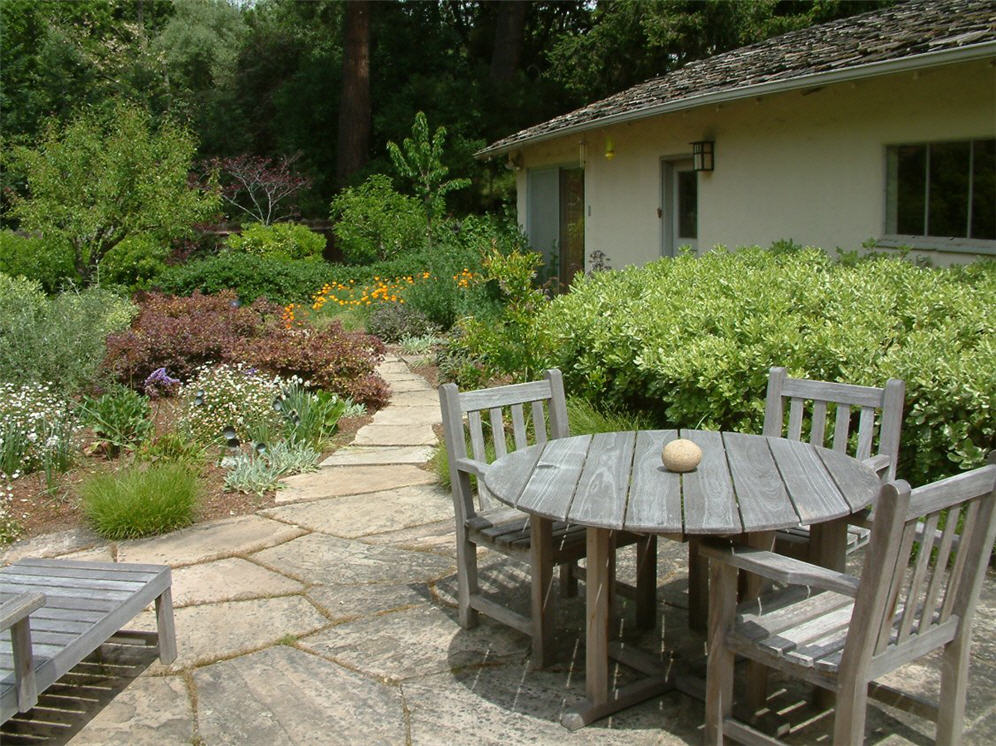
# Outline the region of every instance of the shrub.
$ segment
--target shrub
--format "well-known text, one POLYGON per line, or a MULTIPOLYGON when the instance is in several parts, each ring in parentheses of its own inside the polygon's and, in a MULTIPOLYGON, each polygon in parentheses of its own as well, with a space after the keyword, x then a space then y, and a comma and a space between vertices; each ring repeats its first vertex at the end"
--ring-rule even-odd
POLYGON ((136 538, 164 533, 192 524, 199 490, 198 476, 182 464, 169 463, 146 466, 132 466, 112 474, 95 475, 80 485, 84 512, 98 534, 112 540, 136 538))
POLYGON ((93 384, 104 352, 105 339, 109 333, 126 328, 135 310, 130 302, 106 290, 94 288, 80 292, 70 291, 47 299, 37 283, 0 274, 0 380, 13 383, 46 382, 69 394, 93 384))
POLYGON ((116 386, 99 397, 86 397, 81 408, 81 421, 92 429, 110 456, 117 456, 122 448, 132 450, 144 443, 152 432, 151 408, 148 399, 132 390, 122 386, 116 386))
POLYGON ((26 237, 4 229, 0 234, 0 272, 14 277, 21 276, 38 282, 47 293, 54 293, 62 288, 75 277, 71 252, 68 245, 38 237, 26 237))
POLYGON ((348 263, 367 264, 396 256, 405 251, 416 251, 425 245, 423 212, 418 200, 396 192, 389 177, 375 173, 358 187, 345 189, 332 200, 330 216, 338 247, 348 263))
POLYGON ((907 381, 900 474, 917 484, 981 464, 984 453, 996 445, 996 426, 991 414, 996 381, 991 362, 996 358, 996 262, 983 262, 964 268, 926 269, 898 259, 871 258, 850 266, 838 264, 816 249, 767 252, 755 247, 732 253, 717 250, 699 258, 688 255, 618 271, 601 272, 576 281, 569 294, 561 296, 539 313, 537 338, 543 345, 544 364, 562 368, 571 391, 617 407, 649 412, 659 424, 759 432, 763 421, 763 400, 769 366, 785 365, 794 376, 881 386, 890 376, 907 381))
POLYGON ((157 368, 166 368, 173 376, 185 381, 191 378, 197 368, 207 363, 232 360, 230 352, 237 339, 259 335, 268 317, 279 315, 279 308, 261 300, 246 306, 240 304, 233 292, 222 292, 215 295, 195 294, 187 299, 155 293, 144 296, 140 301, 139 313, 131 329, 108 336, 104 367, 115 375, 120 382, 137 389, 157 368))
POLYGON ((382 360, 385 349, 380 339, 365 334, 346 332, 337 321, 322 330, 302 329, 284 329, 271 325, 265 338, 238 340, 230 354, 230 359, 238 360, 286 378, 298 376, 310 386, 328 391, 374 408, 382 407, 388 399, 387 385, 376 372, 376 365, 382 360))
POLYGON ((196 375, 180 392, 182 404, 180 422, 181 428, 199 443, 208 444, 221 441, 225 428, 232 428, 240 442, 267 441, 281 428, 281 414, 275 406, 285 382, 278 377, 262 374, 249 366, 220 364, 201 368, 196 375))
POLYGON ((130 290, 147 289, 152 283, 166 268, 166 261, 170 254, 171 249, 168 243, 148 235, 136 235, 125 239, 110 250, 101 262, 99 268, 99 276, 102 283, 122 286, 130 290))
POLYGON ((241 234, 231 234, 226 241, 226 245, 233 251, 253 255, 283 260, 306 260, 313 261, 320 260, 325 247, 325 238, 320 234, 314 232, 304 225, 287 222, 268 225, 254 223, 243 227, 241 234))
POLYGON ((432 323, 426 315, 416 308, 405 304, 381 304, 371 310, 367 322, 367 331, 371 334, 378 337, 386 342, 397 342, 406 337, 421 337, 431 335, 438 331, 438 327, 432 323))
POLYGON ((181 266, 169 267, 156 278, 154 285, 164 292, 179 295, 189 295, 195 292, 214 294, 229 290, 245 304, 262 298, 281 305, 307 300, 315 290, 336 277, 336 267, 322 261, 288 260, 250 254, 228 252, 217 256, 192 261, 181 266))
POLYGON ((510 375, 521 380, 532 380, 542 367, 540 357, 542 343, 536 321, 537 314, 548 303, 545 294, 535 286, 536 271, 542 260, 538 254, 516 250, 506 255, 495 248, 489 251, 484 260, 485 279, 501 300, 500 312, 486 316, 477 315, 463 318, 457 324, 456 335, 450 345, 452 351, 463 351, 470 357, 482 363, 489 376, 510 375))

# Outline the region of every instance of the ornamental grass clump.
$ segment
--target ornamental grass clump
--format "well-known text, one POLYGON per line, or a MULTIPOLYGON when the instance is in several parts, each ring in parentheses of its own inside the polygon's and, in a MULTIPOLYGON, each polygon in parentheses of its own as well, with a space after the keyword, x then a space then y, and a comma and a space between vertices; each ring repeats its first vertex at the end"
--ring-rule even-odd
POLYGON ((183 464, 166 463, 146 466, 136 465, 127 467, 114 473, 95 475, 84 482, 80 489, 84 512, 96 532, 105 538, 113 540, 136 538, 166 533, 193 523, 200 485, 196 474, 183 464))

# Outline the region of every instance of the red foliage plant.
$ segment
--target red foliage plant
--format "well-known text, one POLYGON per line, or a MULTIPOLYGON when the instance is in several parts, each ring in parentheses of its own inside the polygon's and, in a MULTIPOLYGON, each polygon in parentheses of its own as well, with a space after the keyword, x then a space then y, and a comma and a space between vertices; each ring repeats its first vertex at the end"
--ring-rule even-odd
POLYGON ((321 331, 310 329, 286 330, 279 325, 280 307, 261 299, 243 307, 233 292, 224 291, 212 296, 195 292, 190 298, 151 293, 139 298, 140 312, 129 330, 109 336, 103 366, 123 383, 138 389, 154 370, 165 367, 169 375, 184 381, 189 380, 199 366, 209 363, 246 363, 267 372, 284 376, 296 375, 316 387, 345 396, 374 408, 382 406, 387 400, 387 386, 374 369, 385 353, 383 343, 377 338, 364 334, 345 332, 339 323, 321 331))

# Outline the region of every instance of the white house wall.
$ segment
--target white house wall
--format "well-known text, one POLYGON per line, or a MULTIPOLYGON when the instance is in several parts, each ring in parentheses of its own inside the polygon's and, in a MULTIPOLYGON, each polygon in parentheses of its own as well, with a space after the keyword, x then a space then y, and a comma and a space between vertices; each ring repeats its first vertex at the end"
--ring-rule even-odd
MULTIPOLYGON (((526 224, 526 168, 548 165, 576 165, 583 160, 587 206, 586 255, 603 250, 613 266, 651 261, 661 254, 661 161, 690 155, 692 140, 715 140, 715 171, 699 175, 699 250, 716 246, 767 245, 782 238, 827 249, 859 249, 868 238, 883 238, 885 215, 885 149, 887 145, 996 136, 996 69, 991 61, 957 65, 739 101, 591 131, 525 148, 517 182, 520 223, 526 224), (615 157, 609 160, 604 155, 607 136, 614 140, 615 157)), ((937 262, 965 259, 971 255, 928 252, 937 262)))

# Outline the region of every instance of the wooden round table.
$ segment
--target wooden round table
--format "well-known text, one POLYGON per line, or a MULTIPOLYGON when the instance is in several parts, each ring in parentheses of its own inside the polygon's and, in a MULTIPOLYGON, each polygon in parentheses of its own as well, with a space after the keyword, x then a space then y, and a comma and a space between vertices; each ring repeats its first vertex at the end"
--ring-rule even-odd
MULTIPOLYGON (((499 500, 531 515, 534 521, 562 521, 587 526, 587 583, 586 705, 564 717, 565 726, 578 727, 661 691, 660 685, 617 694, 609 702, 608 671, 612 531, 620 530, 685 538, 691 536, 763 535, 777 529, 810 524, 818 562, 842 570, 846 538, 846 517, 870 504, 882 486, 874 470, 846 454, 797 441, 750 434, 692 430, 658 430, 585 435, 553 440, 508 454, 492 463, 483 479, 487 489, 499 500), (681 475, 667 471, 660 462, 663 445, 678 437, 694 441, 704 452, 696 470, 681 475)), ((690 595, 698 585, 690 577, 690 595)), ((691 601, 691 613, 702 602, 691 601)))

